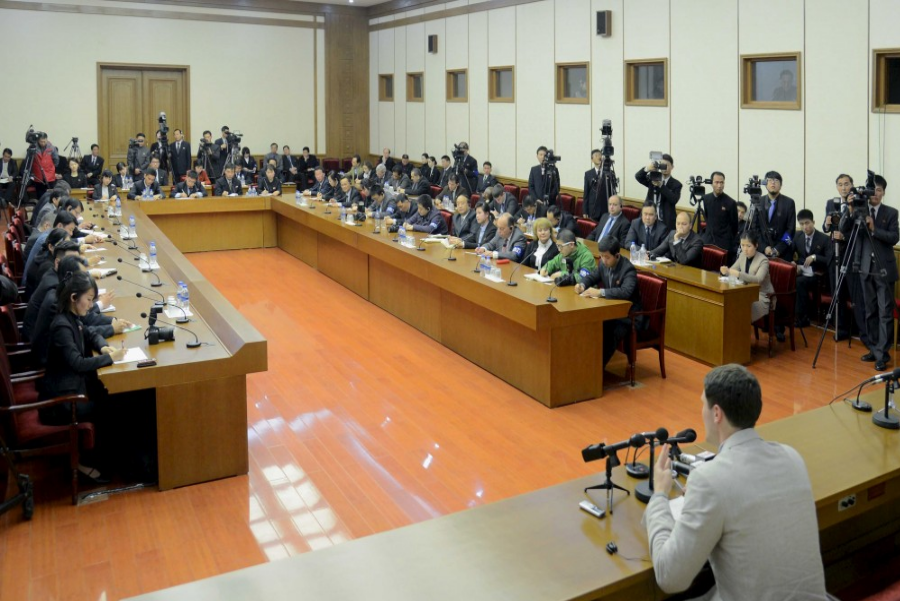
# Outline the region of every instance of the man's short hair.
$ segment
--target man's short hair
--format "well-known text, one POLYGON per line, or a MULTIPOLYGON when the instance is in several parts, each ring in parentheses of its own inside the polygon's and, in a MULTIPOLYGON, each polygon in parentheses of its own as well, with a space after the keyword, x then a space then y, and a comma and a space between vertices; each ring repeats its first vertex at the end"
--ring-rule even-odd
POLYGON ((445 161, 450 162, 450 157, 448 155, 444 155, 440 158, 443 160, 447 160, 445 161))
POLYGON ((593 154, 597 154, 601 153, 601 150, 597 148, 591 150, 591 156, 595 155, 593 154))
POLYGON ((485 202, 481 200, 480 200, 474 205, 476 210, 480 208, 482 211, 489 214, 489 212, 487 206, 485 202))
POLYGON ((403 193, 400 193, 396 195, 394 200, 398 204, 403 203, 411 201, 410 200, 407 195, 403 193))
POLYGON ((229 126, 225 125, 223 125, 220 130, 220 131, 224 132, 225 131, 230 131, 230 130, 229 126))
POLYGON ((193 179, 198 179, 199 175, 196 171, 192 170, 191 170, 187 172, 186 177, 193 179))
POLYGON ((380 196, 384 195, 384 191, 382 186, 378 184, 376 184, 371 187, 370 191, 370 195, 373 196, 380 196))
POLYGON ((671 165, 669 166, 674 166, 674 160, 672 156, 672 155, 665 153, 662 155, 662 159, 666 161, 671 165))
POLYGON ((99 145, 95 143, 91 145, 90 148, 92 151, 95 148, 99 149, 99 145))
POLYGON ((544 151, 545 153, 549 150, 548 149, 547 147, 542 145, 537 148, 536 154, 542 152, 540 151, 544 151))
POLYGON ((157 170, 152 168, 148 168, 144 173, 146 175, 151 175, 155 177, 158 175, 157 170))
POLYGON ((64 208, 60 208, 57 212, 53 223, 53 227, 55 228, 60 225, 66 226, 70 224, 75 224, 76 220, 74 215, 69 212, 64 208))
POLYGON ((496 183, 492 188, 492 193, 494 198, 500 197, 504 194, 505 190, 504 186, 500 183, 496 183))
POLYGON ((779 182, 783 184, 783 180, 781 174, 776 171, 773 170, 766 173, 765 178, 766 180, 771 179, 775 179, 779 181, 779 182))
POLYGON ((740 429, 750 428, 754 427, 761 413, 762 407, 761 389, 757 378, 748 370, 744 366, 736 364, 727 364, 713 369, 704 377, 704 391, 709 409, 717 404, 722 410, 729 424, 733 427, 740 429))
POLYGON ((723 179, 724 181, 725 177, 725 174, 720 171, 713 171, 711 174, 710 179, 712 180, 717 175, 721 176, 723 179))
POLYGON ((377 174, 378 173, 386 172, 386 167, 384 163, 379 163, 375 170, 377 174))
POLYGON ((413 170, 412 168, 411 174, 412 176, 421 177, 421 172, 419 168, 414 168, 413 170))
POLYGON ((55 219, 56 215, 53 211, 44 211, 40 217, 38 225, 39 229, 42 226, 46 225, 47 228, 52 227, 55 219))
POLYGON ((277 151, 278 146, 279 145, 275 142, 274 142, 270 144, 270 148, 274 146, 277 151))
POLYGON ((400 166, 398 165, 394 165, 392 169, 392 173, 395 174, 400 174, 402 170, 400 166))
POLYGON ((78 252, 80 248, 79 242, 72 240, 66 240, 54 246, 53 258, 56 259, 62 258, 66 252, 70 252, 73 251, 78 252))
POLYGON ((286 150, 290 150, 290 147, 288 145, 284 145, 282 149, 283 151, 286 150))
POLYGON ((853 179, 850 175, 842 173, 838 176, 837 177, 835 181, 836 185, 840 180, 840 179, 845 178, 849 179, 852 187, 853 183, 853 179))
POLYGON ((489 161, 484 161, 483 164, 483 166, 490 167, 492 167, 492 163, 489 161))
POLYGON ((323 168, 320 166, 316 166, 314 170, 314 172, 324 172, 323 168))
POLYGON ((523 207, 535 207, 536 205, 536 201, 530 194, 525 196, 523 200, 523 207))
POLYGON ((747 204, 740 200, 735 203, 737 208, 741 208, 745 210, 746 212, 747 208, 747 204))
POLYGON ((139 132, 136 134, 136 138, 141 137, 147 138, 143 132, 139 132))
POLYGON ((599 241, 597 246, 600 253, 606 252, 617 256, 620 250, 619 240, 614 236, 606 236, 599 241))
POLYGON ((883 176, 879 175, 875 175, 874 179, 874 183, 876 187, 880 187, 883 189, 881 190, 886 190, 887 184, 886 180, 883 176))
POLYGON ((460 180, 459 176, 455 173, 450 175, 448 179, 448 183, 451 182, 458 184, 459 184, 460 180))
POLYGON ((11 149, 9 148, 4 148, 2 154, 12 156, 13 153, 11 149))
POLYGON ((797 218, 798 222, 800 221, 807 220, 814 221, 814 217, 812 211, 808 209, 801 209, 797 214, 797 218))
POLYGON ((427 211, 431 211, 433 207, 433 202, 431 198, 427 195, 423 194, 418 199, 418 204, 420 207, 424 207, 427 211))
POLYGON ((577 241, 575 233, 570 230, 566 228, 562 228, 557 235, 557 241, 565 244, 577 241))
POLYGON ((656 213, 657 208, 655 204, 651 201, 646 201, 643 205, 641 210, 643 211, 643 209, 649 208, 653 209, 654 213, 656 213))
POLYGON ((345 181, 347 181, 349 185, 350 181, 350 178, 345 175, 341 177, 339 181, 342 183, 345 181))
POLYGON ((79 209, 83 210, 83 205, 79 199, 69 197, 60 207, 68 211, 68 210, 75 209, 79 209))
POLYGON ((493 189, 494 188, 488 188, 486 189, 485 189, 481 196, 481 200, 487 202, 492 200, 494 196, 493 189))
POLYGON ((53 199, 59 199, 69 196, 64 190, 55 188, 50 193, 49 198, 52 202, 53 199))
POLYGON ((210 130, 206 130, 203 132, 203 136, 207 135, 208 133, 211 137, 212 133, 210 130))
POLYGON ((401 158, 402 159, 407 159, 408 161, 409 157, 408 154, 404 153, 401 158))
POLYGON ((304 146, 301 151, 302 152, 304 151, 309 152, 310 150, 311 149, 307 146, 304 146))
POLYGON ((71 187, 69 183, 63 180, 58 180, 54 186, 54 189, 62 190, 67 196, 71 191, 71 187))

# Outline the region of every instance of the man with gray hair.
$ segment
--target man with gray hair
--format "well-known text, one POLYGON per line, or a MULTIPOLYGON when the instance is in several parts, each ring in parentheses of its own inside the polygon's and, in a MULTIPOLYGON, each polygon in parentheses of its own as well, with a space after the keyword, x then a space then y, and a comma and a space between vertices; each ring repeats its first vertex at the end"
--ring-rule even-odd
POLYGON ((515 224, 514 216, 509 213, 503 213, 496 221, 497 233, 494 238, 483 246, 474 250, 477 254, 490 256, 494 259, 507 259, 518 263, 522 260, 526 244, 526 240, 524 235, 515 224))
POLYGON ((413 168, 411 171, 411 183, 408 189, 402 191, 411 196, 418 196, 429 193, 431 184, 422 177, 420 168, 413 168))
MULTIPOLYGON (((673 482, 669 445, 663 446, 654 470, 654 492, 644 513, 656 582, 664 592, 671 593, 687 590, 708 559, 715 579, 715 586, 705 592, 704 599, 752 599, 760 601, 827 599, 815 506, 810 481, 803 459, 794 449, 782 444, 763 440, 754 429, 762 409, 761 389, 756 377, 741 365, 733 364, 716 367, 706 375, 700 401, 707 442, 719 447, 715 460, 701 464, 691 472, 680 518, 674 518, 668 498, 673 482)), ((690 595, 702 593, 691 589, 690 595)))

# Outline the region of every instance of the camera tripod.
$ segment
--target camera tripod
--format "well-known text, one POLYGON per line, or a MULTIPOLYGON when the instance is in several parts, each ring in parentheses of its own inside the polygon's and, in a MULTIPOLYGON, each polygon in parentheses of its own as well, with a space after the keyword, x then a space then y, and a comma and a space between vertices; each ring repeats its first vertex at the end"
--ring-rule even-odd
MULTIPOLYGON (((831 303, 828 309, 825 321, 822 327, 822 332, 812 364, 815 369, 824 340, 827 333, 828 326, 840 301, 840 292, 846 278, 848 265, 853 261, 852 268, 859 271, 859 257, 854 257, 860 229, 864 230, 869 239, 870 246, 874 249, 874 239, 871 232, 865 224, 865 215, 857 213, 854 217, 854 224, 853 229, 848 239, 845 254, 838 270, 838 277, 836 281, 831 303)), ((876 266, 877 277, 886 277, 886 270, 882 265, 877 254, 873 254, 876 266)), ((846 215, 842 220, 850 217, 846 215)))
MULTIPOLYGON (((689 231, 695 231, 699 234, 704 233, 700 231, 700 223, 706 223, 707 228, 709 224, 702 200, 703 194, 695 194, 690 191, 690 204, 696 207, 696 209, 690 225, 689 231)), ((725 249, 730 251, 732 249, 725 249)))
POLYGON ((63 150, 67 150, 71 147, 71 151, 70 149, 66 158, 70 161, 75 159, 80 165, 83 157, 79 146, 77 137, 73 137, 70 142, 63 150))
POLYGON ((630 491, 623 487, 612 482, 612 468, 622 465, 616 453, 614 452, 606 457, 606 466, 605 470, 606 480, 601 484, 593 486, 587 487, 583 490, 586 494, 588 490, 606 490, 607 504, 607 510, 610 516, 613 514, 613 495, 615 489, 621 490, 630 496, 630 491))
POLYGON ((746 233, 756 232, 760 238, 765 247, 771 247, 772 243, 770 242, 768 233, 761 209, 761 198, 757 195, 751 195, 751 201, 748 209, 744 227, 740 234, 742 236, 746 233))

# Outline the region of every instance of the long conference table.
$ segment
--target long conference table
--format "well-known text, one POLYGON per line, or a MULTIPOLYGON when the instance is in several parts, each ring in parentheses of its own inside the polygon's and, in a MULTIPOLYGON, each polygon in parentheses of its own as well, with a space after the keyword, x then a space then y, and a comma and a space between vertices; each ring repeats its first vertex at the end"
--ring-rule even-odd
MULTIPOLYGON (((110 240, 96 244, 106 262, 101 268, 115 267, 124 281, 117 281, 115 274, 99 280, 97 285, 115 292, 113 315, 139 324, 143 329, 111 338, 115 345, 122 339, 127 347, 139 347, 158 364, 152 367, 138 368, 135 362, 100 369, 100 378, 111 393, 155 389, 156 401, 159 485, 162 490, 248 473, 246 375, 267 370, 267 344, 262 335, 215 289, 166 236, 140 209, 139 203, 123 203, 122 220, 126 224, 130 215, 135 215, 138 239, 134 244, 145 254, 150 240, 156 243, 160 268, 156 272, 164 286, 152 287, 155 278, 140 270, 132 252, 125 250, 127 243, 118 240, 119 229, 105 217, 104 203, 89 204, 84 217, 105 229, 119 245, 112 245, 110 240), (144 337, 148 324, 139 314, 147 312, 156 296, 148 288, 166 297, 176 295, 176 283, 182 279, 188 285, 193 316, 185 327, 193 331, 204 345, 195 349, 186 348, 185 343, 193 338, 186 331, 178 330, 174 341, 151 346, 144 337)), ((161 320, 176 321, 161 315, 161 320)))
MULTIPOLYGON (((640 523, 646 505, 617 491, 613 514, 599 520, 578 509, 578 503, 588 497, 603 509, 606 503, 602 490, 586 496, 582 489, 603 481, 602 462, 596 462, 597 474, 501 501, 312 552, 136 597, 135 601, 229 601, 250 600, 285 601, 299 598, 342 601, 349 599, 397 601, 429 599, 475 601, 505 599, 548 601, 604 599, 628 601, 665 598, 655 583, 645 529, 640 523), (608 555, 604 546, 613 540, 619 548, 619 555, 608 555)), ((900 433, 874 427, 870 414, 860 414, 840 402, 758 427, 762 437, 791 445, 803 456, 809 470, 820 531, 820 543, 829 591, 840 590, 859 578, 867 563, 863 558, 900 533, 900 433), (839 510, 839 500, 854 494, 857 502, 850 509, 839 510)), ((620 466, 613 470, 613 481, 632 491, 637 483, 620 466)), ((877 391, 868 398, 876 407, 883 406, 883 394, 877 391)), ((576 454, 581 443, 573 443, 571 453, 576 454)))

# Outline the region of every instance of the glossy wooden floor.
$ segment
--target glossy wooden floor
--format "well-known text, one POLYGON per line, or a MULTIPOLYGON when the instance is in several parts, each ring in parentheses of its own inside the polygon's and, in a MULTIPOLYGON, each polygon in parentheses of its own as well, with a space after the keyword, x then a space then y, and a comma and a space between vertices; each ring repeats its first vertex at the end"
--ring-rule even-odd
MULTIPOLYGON (((62 462, 45 469, 34 463, 25 470, 37 474, 38 505, 33 522, 23 523, 18 509, 0 517, 0 597, 3 601, 65 599, 112 600, 306 552, 551 485, 600 470, 602 465, 582 463, 580 448, 601 440, 616 441, 642 430, 695 428, 702 432, 699 398, 706 367, 672 353, 667 354, 668 380, 660 379, 656 357, 650 350, 639 353, 638 388, 617 385, 625 371, 621 354, 610 363, 609 392, 603 399, 550 410, 277 249, 193 254, 189 258, 269 340, 269 372, 248 377, 250 475, 166 492, 147 491, 114 496, 105 501, 77 507, 69 506, 62 462)), ((765 422, 824 405, 834 394, 875 373, 857 359, 865 350, 826 340, 818 369, 810 369, 815 343, 803 350, 800 338, 796 354, 781 344, 774 360, 766 356, 764 335, 751 366, 763 384, 765 422)), ((477 329, 477 322, 458 325, 477 329)))

